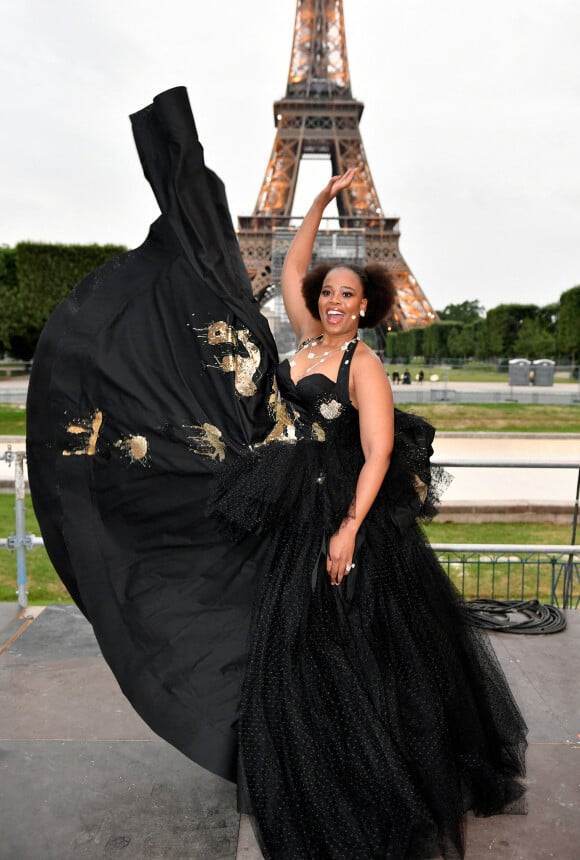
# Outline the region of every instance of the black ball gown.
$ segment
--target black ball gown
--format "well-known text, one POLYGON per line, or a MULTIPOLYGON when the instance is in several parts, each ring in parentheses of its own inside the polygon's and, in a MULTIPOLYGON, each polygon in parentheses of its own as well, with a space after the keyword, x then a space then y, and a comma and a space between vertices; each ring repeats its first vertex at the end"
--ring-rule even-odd
POLYGON ((427 544, 417 520, 429 512, 436 486, 429 463, 433 430, 419 418, 397 412, 395 448, 389 473, 357 539, 356 566, 340 587, 331 587, 323 568, 327 541, 348 510, 363 461, 356 411, 348 399, 348 375, 356 340, 346 348, 336 381, 318 372, 294 385, 288 361, 279 365, 269 329, 253 300, 219 180, 206 168, 184 88, 166 92, 132 118, 139 155, 163 212, 143 246, 106 264, 78 285, 48 321, 35 357, 28 402, 28 464, 33 501, 51 559, 71 593, 93 625, 104 655, 128 698, 153 729, 201 765, 238 783, 241 808, 252 814, 264 856, 275 860, 463 857, 462 818, 468 808, 482 815, 521 810, 526 728, 486 636, 470 626, 459 597, 427 544))

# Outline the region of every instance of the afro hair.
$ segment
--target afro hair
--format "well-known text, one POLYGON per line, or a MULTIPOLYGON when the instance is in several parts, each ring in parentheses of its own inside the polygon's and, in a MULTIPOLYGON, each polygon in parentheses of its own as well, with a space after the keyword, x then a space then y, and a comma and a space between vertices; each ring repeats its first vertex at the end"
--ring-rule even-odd
POLYGON ((359 324, 361 328, 373 328, 384 320, 394 303, 396 292, 392 277, 383 266, 376 264, 369 264, 363 267, 347 264, 334 265, 327 263, 319 263, 303 278, 302 293, 308 310, 315 319, 320 319, 318 304, 319 297, 325 278, 330 271, 342 268, 350 270, 357 275, 362 285, 364 296, 367 300, 367 306, 365 316, 361 319, 359 324))

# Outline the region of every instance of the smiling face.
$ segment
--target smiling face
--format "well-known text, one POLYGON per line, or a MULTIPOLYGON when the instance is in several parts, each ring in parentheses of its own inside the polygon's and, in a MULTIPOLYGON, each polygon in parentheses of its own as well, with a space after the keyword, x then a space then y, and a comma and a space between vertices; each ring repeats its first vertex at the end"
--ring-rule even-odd
POLYGON ((336 268, 329 271, 324 279, 318 301, 318 309, 323 328, 330 333, 342 334, 358 328, 360 309, 366 309, 366 301, 361 281, 357 274, 348 268, 336 268))

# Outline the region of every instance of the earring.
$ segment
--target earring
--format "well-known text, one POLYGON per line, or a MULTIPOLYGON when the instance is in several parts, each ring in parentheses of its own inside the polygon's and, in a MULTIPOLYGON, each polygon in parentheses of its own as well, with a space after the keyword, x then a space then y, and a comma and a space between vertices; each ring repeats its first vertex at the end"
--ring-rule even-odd
POLYGON ((365 317, 365 310, 361 308, 360 312, 359 313, 360 317, 363 318, 365 317))

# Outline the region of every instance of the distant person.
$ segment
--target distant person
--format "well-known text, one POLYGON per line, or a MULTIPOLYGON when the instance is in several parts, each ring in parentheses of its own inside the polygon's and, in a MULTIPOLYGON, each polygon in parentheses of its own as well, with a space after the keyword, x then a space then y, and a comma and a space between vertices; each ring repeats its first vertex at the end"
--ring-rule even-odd
POLYGON ((392 375, 392 380, 393 384, 400 384, 400 376, 398 370, 394 369, 392 375))
POLYGON ((411 375, 408 369, 406 369, 403 374, 402 383, 405 385, 410 385, 411 383, 411 375))
POLYGON ((420 370, 417 375, 416 378, 419 383, 422 384, 424 380, 424 371, 422 370, 420 370))

